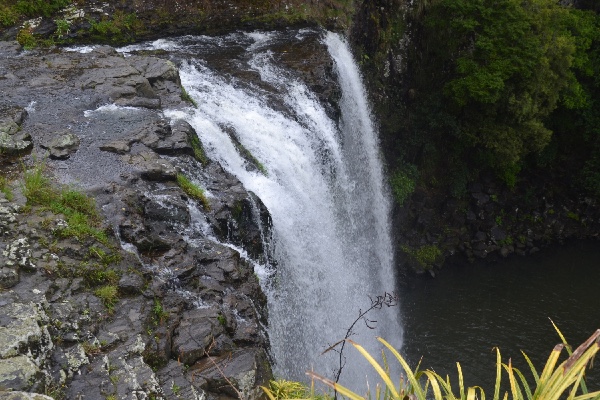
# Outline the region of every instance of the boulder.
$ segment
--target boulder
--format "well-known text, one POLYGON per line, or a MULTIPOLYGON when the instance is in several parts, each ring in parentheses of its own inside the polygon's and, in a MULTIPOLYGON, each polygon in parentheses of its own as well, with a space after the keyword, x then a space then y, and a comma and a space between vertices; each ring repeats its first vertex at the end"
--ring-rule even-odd
POLYGON ((4 153, 9 154, 18 154, 28 150, 33 147, 32 139, 29 133, 22 132, 20 126, 11 118, 6 118, 1 120, 0 121, 0 154, 4 153))
POLYGON ((114 153, 119 154, 125 154, 131 150, 131 146, 134 142, 130 140, 115 140, 106 143, 100 146, 100 150, 114 153))
POLYGON ((0 391, 0 399, 5 400, 54 400, 53 398, 42 394, 36 393, 32 393, 17 391, 9 391, 11 392, 0 391))
POLYGON ((22 303, 3 304, 0 319, 0 358, 5 359, 18 356, 25 353, 36 355, 43 358, 53 347, 48 331, 45 324, 48 318, 42 308, 32 303, 27 304, 22 303))
POLYGON ((243 349, 217 357, 211 357, 203 360, 196 365, 191 373, 196 377, 201 378, 200 382, 205 381, 199 385, 201 389, 219 392, 235 398, 242 398, 252 400, 258 399, 262 396, 262 392, 259 387, 266 384, 271 377, 272 377, 266 353, 261 349, 251 348, 243 349))
POLYGON ((173 343, 173 352, 182 363, 186 365, 192 365, 206 354, 205 353, 211 344, 214 338, 223 333, 224 329, 218 319, 218 310, 212 309, 198 309, 187 311, 182 314, 179 326, 175 329, 173 343))
POLYGON ((80 140, 78 136, 70 131, 67 130, 55 133, 53 138, 48 142, 40 146, 43 148, 49 150, 50 158, 62 160, 67 159, 74 153, 76 152, 80 144, 80 140))
POLYGON ((0 360, 0 385, 3 389, 22 390, 28 390, 32 388, 33 384, 40 376, 40 370, 30 358, 24 355, 20 355, 18 356, 0 360))
POLYGON ((177 175, 177 171, 171 162, 150 151, 146 151, 136 155, 125 156, 125 162, 132 165, 137 173, 144 179, 152 181, 166 181, 175 180, 177 175))

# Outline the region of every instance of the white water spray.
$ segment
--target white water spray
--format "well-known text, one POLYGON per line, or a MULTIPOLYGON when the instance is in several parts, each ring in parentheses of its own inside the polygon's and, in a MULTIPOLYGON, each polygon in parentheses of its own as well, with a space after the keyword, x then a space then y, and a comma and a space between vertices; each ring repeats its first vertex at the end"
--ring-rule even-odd
MULTIPOLYGON (((269 333, 276 374, 287 379, 306 380, 304 372, 312 369, 331 378, 337 367, 338 357, 333 351, 321 357, 322 351, 342 338, 359 313, 370 306, 369 298, 394 290, 393 257, 389 223, 390 211, 378 149, 378 141, 358 69, 345 42, 337 35, 328 33, 324 39, 335 65, 342 93, 340 105, 342 117, 339 123, 330 119, 317 99, 303 83, 290 79, 288 74, 277 66, 263 44, 270 37, 256 34, 255 45, 246 50, 250 55, 250 67, 259 73, 262 80, 276 87, 286 110, 271 105, 267 94, 260 90, 247 90, 193 60, 180 71, 183 85, 199 106, 186 117, 196 130, 210 157, 218 161, 263 201, 272 216, 274 254, 278 267, 268 287, 269 333), (247 168, 247 161, 240 156, 230 136, 232 132, 242 145, 265 167, 267 174, 247 168)), ((397 308, 385 308, 369 316, 378 322, 374 331, 359 323, 354 338, 375 353, 374 336, 381 335, 399 347, 402 341, 397 308)), ((346 349, 348 360, 340 381, 363 388, 369 367, 350 349, 346 349)))

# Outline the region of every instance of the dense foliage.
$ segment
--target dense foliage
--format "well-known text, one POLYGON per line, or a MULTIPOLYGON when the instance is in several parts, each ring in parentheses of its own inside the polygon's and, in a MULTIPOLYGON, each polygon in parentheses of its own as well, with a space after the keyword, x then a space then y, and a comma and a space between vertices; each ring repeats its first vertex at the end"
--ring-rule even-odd
MULTIPOLYGON (((411 163, 418 166, 421 184, 447 184, 447 190, 460 196, 468 182, 478 179, 483 174, 492 174, 502 179, 509 187, 515 185, 520 171, 540 167, 552 169, 584 150, 585 165, 578 164, 585 186, 600 193, 600 143, 596 144, 600 113, 594 105, 598 103, 600 23, 596 2, 577 2, 581 8, 563 5, 554 0, 422 0, 416 3, 408 17, 409 39, 399 44, 405 46, 409 61, 401 79, 385 82, 387 94, 396 98, 395 104, 406 104, 405 109, 390 108, 384 118, 394 123, 384 127, 394 140, 389 152, 401 168, 411 163), (579 146, 564 146, 564 141, 572 141, 579 146)), ((364 47, 367 58, 377 57, 364 47)), ((384 51, 393 50, 393 42, 384 51)), ((374 63, 371 68, 382 68, 374 63)))

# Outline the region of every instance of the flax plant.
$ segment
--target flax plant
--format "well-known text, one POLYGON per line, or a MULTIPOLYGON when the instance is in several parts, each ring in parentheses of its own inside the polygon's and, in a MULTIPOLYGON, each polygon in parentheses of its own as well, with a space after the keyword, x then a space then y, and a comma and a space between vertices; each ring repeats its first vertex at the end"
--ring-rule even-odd
MULTIPOLYGON (((575 350, 571 350, 561 332, 555 327, 564 344, 555 345, 540 374, 524 352, 523 354, 534 378, 534 384, 530 386, 522 372, 518 369, 513 367, 510 358, 506 364, 502 362, 500 351, 496 349, 497 362, 496 367, 496 379, 492 400, 507 400, 511 398, 517 400, 557 400, 561 399, 574 400, 600 399, 600 391, 589 392, 584 381, 585 369, 600 349, 600 328, 575 350), (500 388, 503 372, 507 373, 510 390, 501 397, 500 388), (565 347, 570 356, 559 365, 559 358, 565 347)), ((335 382, 313 372, 306 372, 311 379, 320 381, 335 390, 339 395, 352 400, 401 400, 408 399, 425 400, 429 399, 442 400, 486 400, 484 389, 478 386, 465 387, 461 366, 457 362, 458 378, 458 386, 453 389, 448 375, 444 378, 432 370, 420 371, 418 366, 413 371, 402 356, 384 339, 378 338, 404 369, 407 378, 401 378, 398 384, 394 383, 384 356, 383 364, 378 363, 363 347, 349 339, 347 340, 371 365, 379 375, 385 385, 376 388, 374 397, 371 393, 362 396, 335 382)))

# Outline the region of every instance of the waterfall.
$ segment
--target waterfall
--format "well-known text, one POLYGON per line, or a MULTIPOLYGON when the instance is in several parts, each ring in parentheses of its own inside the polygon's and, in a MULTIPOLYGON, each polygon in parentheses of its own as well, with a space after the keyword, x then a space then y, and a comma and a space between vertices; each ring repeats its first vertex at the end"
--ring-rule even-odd
MULTIPOLYGON (((251 84, 243 84, 227 75, 217 72, 198 59, 190 58, 180 69, 182 84, 199 106, 184 116, 196 130, 209 156, 219 162, 262 200, 272 216, 272 248, 278 266, 266 285, 269 313, 269 334, 276 376, 306 381, 305 371, 312 369, 330 378, 338 365, 338 355, 333 351, 321 356, 322 351, 342 338, 359 313, 370 306, 369 298, 394 290, 393 255, 390 233, 390 207, 379 154, 377 135, 358 68, 345 41, 335 34, 326 32, 323 39, 334 63, 342 93, 340 104, 341 121, 333 121, 308 87, 274 62, 274 57, 266 46, 275 34, 255 33, 245 35, 244 40, 252 42, 245 49, 245 67, 260 75, 260 79, 277 92, 251 84), (248 167, 248 161, 241 156, 231 135, 264 167, 264 172, 248 167), (277 97, 277 106, 273 105, 273 96, 277 97)), ((399 348, 402 334, 398 320, 399 308, 377 310, 369 316, 378 323, 373 331, 360 322, 353 340, 366 344, 370 351, 377 353, 374 337, 380 334, 399 348)), ((346 348, 347 358, 341 381, 363 389, 369 368, 353 349, 346 348)))

